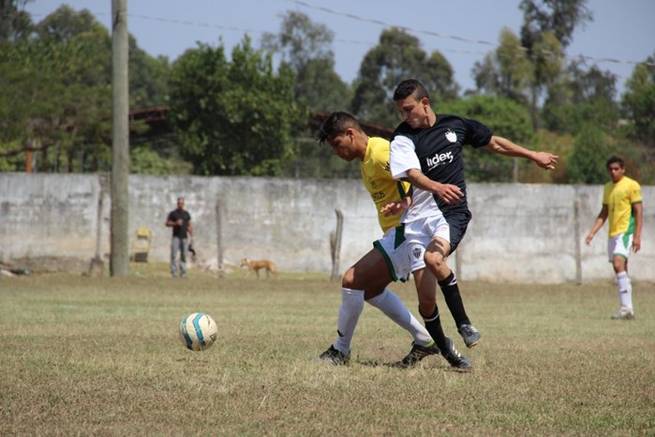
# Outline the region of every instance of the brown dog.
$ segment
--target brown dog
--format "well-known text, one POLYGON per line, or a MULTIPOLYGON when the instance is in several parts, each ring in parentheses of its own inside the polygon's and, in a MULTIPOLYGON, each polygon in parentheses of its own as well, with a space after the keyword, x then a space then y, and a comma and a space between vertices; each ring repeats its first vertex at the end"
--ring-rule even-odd
POLYGON ((270 274, 276 274, 276 269, 275 265, 272 261, 268 260, 250 260, 247 258, 243 258, 239 266, 243 268, 246 267, 250 270, 255 272, 259 279, 259 269, 265 269, 267 277, 268 278, 270 274))

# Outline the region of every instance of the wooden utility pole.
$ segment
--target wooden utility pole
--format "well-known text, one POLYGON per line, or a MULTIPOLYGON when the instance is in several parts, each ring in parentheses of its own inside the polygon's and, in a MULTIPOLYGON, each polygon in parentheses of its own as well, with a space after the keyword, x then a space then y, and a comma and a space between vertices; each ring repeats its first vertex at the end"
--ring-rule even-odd
POLYGON ((129 197, 128 184, 129 172, 128 79, 128 41, 127 18, 127 0, 112 0, 112 96, 113 110, 112 133, 111 209, 111 251, 110 270, 112 276, 127 276, 129 269, 129 250, 128 217, 129 197))

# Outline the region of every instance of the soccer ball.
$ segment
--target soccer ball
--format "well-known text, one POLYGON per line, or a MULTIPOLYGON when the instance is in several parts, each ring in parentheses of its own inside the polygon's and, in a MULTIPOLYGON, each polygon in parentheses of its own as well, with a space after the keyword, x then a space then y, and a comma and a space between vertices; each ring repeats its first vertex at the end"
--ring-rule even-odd
POLYGON ((201 351, 207 349, 214 343, 217 337, 217 327, 216 323, 212 317, 204 313, 196 312, 185 317, 180 321, 179 328, 180 339, 187 348, 194 351, 201 351))

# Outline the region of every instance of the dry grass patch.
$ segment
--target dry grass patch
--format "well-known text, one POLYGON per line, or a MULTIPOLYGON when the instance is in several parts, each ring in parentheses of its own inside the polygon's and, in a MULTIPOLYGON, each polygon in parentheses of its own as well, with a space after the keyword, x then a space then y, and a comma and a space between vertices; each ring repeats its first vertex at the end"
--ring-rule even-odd
MULTIPOLYGON (((241 271, 220 280, 199 273, 186 280, 171 280, 162 269, 138 267, 133 276, 125 279, 90 279, 64 274, 0 280, 0 434, 242 434, 440 434, 655 434, 655 285, 635 285, 636 321, 626 322, 609 320, 617 301, 612 284, 545 286, 462 283, 467 309, 484 336, 480 345, 469 352, 476 370, 471 374, 452 373, 443 359, 430 357, 416 369, 402 371, 373 363, 393 362, 409 350, 409 336, 367 305, 353 342, 353 364, 345 368, 332 368, 315 360, 333 339, 339 302, 338 286, 317 275, 283 275, 273 280, 257 280, 241 271), (185 314, 198 310, 212 314, 219 326, 219 340, 208 352, 188 352, 177 339, 177 322, 185 314)), ((412 310, 417 302, 410 284, 394 287, 412 310)), ((445 329, 455 337, 453 320, 445 316, 445 329)))

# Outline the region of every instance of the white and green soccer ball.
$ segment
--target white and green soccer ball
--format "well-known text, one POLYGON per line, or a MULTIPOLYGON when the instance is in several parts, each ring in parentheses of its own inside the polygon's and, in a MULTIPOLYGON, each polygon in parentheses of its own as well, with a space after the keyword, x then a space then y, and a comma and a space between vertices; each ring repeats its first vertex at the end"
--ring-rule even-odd
POLYGON ((179 328, 179 333, 181 341, 189 350, 200 351, 207 349, 214 343, 217 337, 217 327, 216 323, 212 317, 204 313, 196 312, 185 317, 180 321, 179 328))

